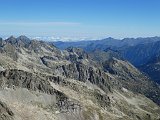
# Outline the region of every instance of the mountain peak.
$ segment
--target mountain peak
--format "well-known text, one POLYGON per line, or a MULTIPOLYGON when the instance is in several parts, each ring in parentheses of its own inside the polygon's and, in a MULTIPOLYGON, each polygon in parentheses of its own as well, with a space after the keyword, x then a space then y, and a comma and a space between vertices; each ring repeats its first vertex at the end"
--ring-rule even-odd
POLYGON ((16 38, 14 36, 10 36, 7 40, 6 38, 6 41, 12 44, 14 44, 16 42, 16 38))
POLYGON ((27 37, 23 35, 22 35, 18 37, 17 36, 17 41, 22 41, 22 42, 27 44, 30 43, 31 40, 27 37))
POLYGON ((11 38, 15 39, 16 38, 12 35, 7 39, 13 39, 11 38))
POLYGON ((17 39, 30 39, 24 35, 20 35, 22 36, 17 37, 17 39))
POLYGON ((16 39, 16 36, 15 38, 12 34, 10 37, 9 36, 7 40, 12 40, 16 39))

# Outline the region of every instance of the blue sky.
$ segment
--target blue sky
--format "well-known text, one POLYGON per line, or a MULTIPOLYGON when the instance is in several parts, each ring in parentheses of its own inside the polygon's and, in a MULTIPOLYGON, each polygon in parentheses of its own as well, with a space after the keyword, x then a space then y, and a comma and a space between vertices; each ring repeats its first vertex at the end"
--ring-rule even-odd
POLYGON ((15 35, 16 36, 21 34, 31 36, 56 36, 79 37, 92 37, 90 38, 99 37, 112 37, 116 38, 133 37, 160 36, 160 0, 0 0, 0 35, 3 36, 15 35))

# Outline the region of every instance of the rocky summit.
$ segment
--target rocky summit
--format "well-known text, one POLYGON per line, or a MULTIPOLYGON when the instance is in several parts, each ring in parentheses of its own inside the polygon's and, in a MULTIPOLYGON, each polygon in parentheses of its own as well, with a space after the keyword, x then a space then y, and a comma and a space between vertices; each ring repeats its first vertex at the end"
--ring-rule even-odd
POLYGON ((60 50, 52 44, 43 41, 31 40, 25 36, 21 36, 17 38, 12 36, 5 40, 0 39, 0 120, 160 120, 160 86, 152 81, 147 76, 142 73, 129 62, 121 58, 117 52, 115 51, 108 50, 102 53, 97 51, 86 53, 83 49, 70 47, 64 50, 60 50))

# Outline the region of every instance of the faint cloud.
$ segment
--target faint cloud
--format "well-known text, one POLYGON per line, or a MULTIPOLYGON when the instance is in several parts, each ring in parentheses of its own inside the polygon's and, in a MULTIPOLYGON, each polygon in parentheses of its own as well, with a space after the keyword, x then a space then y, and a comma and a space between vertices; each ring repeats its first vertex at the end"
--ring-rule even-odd
POLYGON ((20 25, 21 27, 21 25, 36 26, 77 26, 81 25, 81 23, 75 22, 0 22, 0 25, 20 25))

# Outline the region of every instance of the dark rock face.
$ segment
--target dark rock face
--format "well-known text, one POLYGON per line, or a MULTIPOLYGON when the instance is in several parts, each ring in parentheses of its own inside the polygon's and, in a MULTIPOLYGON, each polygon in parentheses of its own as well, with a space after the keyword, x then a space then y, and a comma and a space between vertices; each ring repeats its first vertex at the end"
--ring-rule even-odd
POLYGON ((28 90, 32 90, 34 91, 39 90, 39 91, 47 93, 52 94, 54 93, 54 89, 52 88, 48 82, 30 73, 25 72, 20 70, 5 70, 7 71, 2 71, 0 74, 1 78, 4 79, 3 83, 0 84, 1 87, 4 87, 1 85, 7 85, 7 87, 11 88, 15 86, 30 89, 28 90))
POLYGON ((71 61, 74 61, 78 59, 88 59, 89 57, 89 56, 83 49, 79 48, 70 47, 66 49, 69 53, 73 53, 75 54, 70 54, 69 58, 67 58, 71 61), (78 54, 78 58, 77 56, 78 54))
POLYGON ((99 103, 101 107, 106 108, 111 105, 110 100, 110 98, 106 95, 102 95, 95 91, 94 95, 98 103, 99 103))
POLYGON ((4 46, 3 45, 3 40, 4 39, 0 38, 0 47, 4 46))
POLYGON ((111 91, 110 80, 111 78, 103 73, 103 71, 101 71, 101 70, 97 68, 95 71, 93 67, 91 67, 87 66, 79 62, 77 63, 75 63, 67 65, 63 65, 62 68, 63 72, 61 73, 68 78, 72 78, 77 80, 82 81, 84 82, 89 81, 93 84, 97 85, 98 86, 102 89, 107 92, 111 91))
POLYGON ((1 79, 0 83, 0 87, 7 87, 12 88, 17 87, 26 88, 30 90, 37 91, 38 91, 49 94, 53 95, 57 95, 57 98, 61 98, 62 96, 64 97, 66 96, 62 93, 56 90, 50 85, 49 81, 46 80, 46 78, 44 79, 41 78, 36 75, 35 75, 31 73, 25 72, 21 70, 7 70, 5 71, 1 71, 0 74, 0 79, 1 79))
POLYGON ((0 120, 13 120, 14 113, 9 109, 11 108, 7 108, 9 107, 4 103, 0 101, 0 120))

